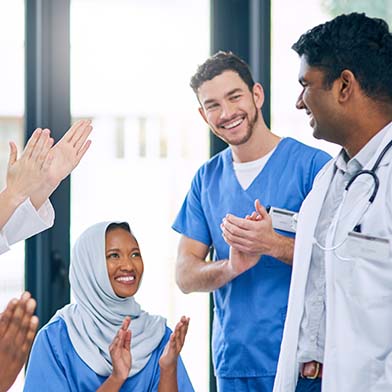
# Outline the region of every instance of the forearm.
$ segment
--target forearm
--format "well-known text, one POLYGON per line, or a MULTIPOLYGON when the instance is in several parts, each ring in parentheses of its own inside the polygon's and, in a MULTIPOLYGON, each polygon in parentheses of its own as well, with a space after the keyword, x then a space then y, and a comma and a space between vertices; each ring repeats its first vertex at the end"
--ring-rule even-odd
POLYGON ((106 380, 97 390, 97 392, 118 392, 122 386, 125 380, 119 379, 114 376, 112 373, 106 380))
POLYGON ((293 261, 294 249, 294 245, 295 241, 294 238, 287 237, 279 234, 276 234, 273 245, 271 248, 271 251, 269 255, 279 260, 288 265, 292 265, 293 261))
POLYGON ((177 264, 176 279, 178 286, 184 293, 197 292, 210 292, 221 287, 236 277, 237 275, 230 265, 229 260, 222 260, 214 262, 208 262, 191 255, 180 256, 177 264))
POLYGON ((32 204, 36 210, 39 210, 40 208, 50 196, 54 191, 57 187, 58 186, 52 186, 48 184, 45 184, 45 185, 31 195, 30 198, 32 204))
POLYGON ((18 195, 14 194, 6 188, 0 194, 0 231, 8 221, 15 211, 23 202, 23 201, 27 199, 27 196, 18 195))
POLYGON ((175 368, 169 369, 160 368, 160 378, 158 388, 158 392, 178 392, 177 373, 177 366, 173 367, 175 368))

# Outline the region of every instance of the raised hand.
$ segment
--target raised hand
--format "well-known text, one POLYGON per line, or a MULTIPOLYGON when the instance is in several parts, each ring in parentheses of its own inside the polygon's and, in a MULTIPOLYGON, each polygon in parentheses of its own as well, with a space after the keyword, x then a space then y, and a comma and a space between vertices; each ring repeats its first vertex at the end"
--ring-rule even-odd
POLYGON ((73 169, 77 166, 91 144, 91 140, 86 140, 92 131, 91 120, 81 120, 76 122, 52 148, 50 152, 50 155, 53 161, 51 163, 47 178, 48 184, 53 187, 57 187, 60 182, 71 173, 73 169))
POLYGON ((272 226, 272 219, 264 207, 260 204, 259 200, 255 200, 255 210, 251 215, 247 215, 244 219, 236 217, 233 215, 227 215, 224 219, 221 225, 222 233, 224 239, 231 247, 231 253, 229 262, 240 260, 244 260, 239 264, 230 264, 234 267, 239 267, 244 271, 256 264, 262 255, 269 255, 287 264, 292 265, 294 246, 294 239, 277 233, 272 226))
POLYGON ((50 132, 47 128, 43 130, 38 127, 33 133, 19 159, 16 145, 10 141, 10 153, 6 181, 6 190, 18 206, 33 193, 42 187, 46 180, 46 177, 49 171, 51 160, 49 153, 54 141, 50 136, 50 132))
POLYGON ((111 344, 109 349, 112 361, 113 370, 112 375, 115 379, 125 381, 129 375, 130 370, 132 365, 132 358, 130 349, 131 339, 131 331, 128 329, 131 321, 131 319, 128 315, 124 320, 121 327, 114 338, 111 344))
POLYGON ((260 257, 261 255, 266 254, 271 255, 274 247, 277 241, 278 234, 273 230, 271 217, 257 199, 255 202, 255 212, 245 218, 240 218, 230 214, 227 215, 224 219, 221 226, 223 237, 228 244, 239 251, 247 254, 260 257))
POLYGON ((177 364, 177 360, 180 353, 184 344, 186 335, 187 333, 190 319, 184 316, 182 316, 180 320, 177 324, 174 331, 171 335, 169 340, 159 360, 159 364, 161 369, 167 369, 176 368, 177 364))
POLYGON ((33 315, 36 305, 35 300, 31 298, 30 292, 24 292, 19 300, 15 299, 11 300, 0 317, 0 362, 3 366, 0 366, 0 392, 7 391, 11 386, 25 363, 33 341, 38 325, 38 318, 33 315))

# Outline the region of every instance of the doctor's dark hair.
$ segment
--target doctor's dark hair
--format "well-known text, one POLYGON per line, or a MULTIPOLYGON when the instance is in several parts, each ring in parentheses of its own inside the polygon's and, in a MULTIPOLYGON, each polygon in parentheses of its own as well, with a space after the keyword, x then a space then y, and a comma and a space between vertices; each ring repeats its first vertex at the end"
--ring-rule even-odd
POLYGON ((383 19, 367 17, 364 13, 353 13, 341 15, 328 22, 319 25, 306 32, 299 39, 292 47, 300 56, 304 56, 309 66, 321 68, 324 72, 325 77, 324 81, 325 87, 330 88, 335 80, 339 77, 342 71, 346 69, 351 71, 355 76, 361 88, 368 97, 389 103, 392 101, 392 37, 387 23, 383 19))
POLYGON ((128 223, 126 222, 114 222, 110 224, 109 224, 106 229, 106 234, 110 232, 111 231, 118 229, 122 229, 130 233, 137 243, 137 240, 132 232, 128 223))
POLYGON ((197 96, 198 90, 203 83, 210 80, 226 71, 232 71, 236 72, 248 87, 251 92, 255 83, 251 74, 248 64, 234 53, 230 52, 219 51, 210 57, 202 64, 198 66, 197 71, 191 78, 190 85, 197 96))

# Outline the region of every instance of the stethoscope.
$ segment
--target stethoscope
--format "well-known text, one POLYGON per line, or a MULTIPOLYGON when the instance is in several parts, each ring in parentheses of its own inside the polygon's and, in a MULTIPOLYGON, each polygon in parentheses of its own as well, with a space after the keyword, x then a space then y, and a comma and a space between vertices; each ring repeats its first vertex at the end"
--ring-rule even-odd
MULTIPOLYGON (((379 155, 376 161, 373 166, 370 170, 367 169, 358 171, 349 181, 345 187, 345 192, 341 203, 339 207, 336 215, 335 222, 337 221, 341 213, 341 210, 348 192, 352 184, 362 175, 369 175, 373 178, 373 183, 374 188, 372 193, 370 196, 362 214, 358 222, 353 229, 354 232, 360 232, 360 223, 364 216, 375 199, 379 189, 380 182, 379 178, 376 173, 376 169, 377 170, 382 160, 386 154, 392 146, 392 139, 384 148, 379 155)), ((346 241, 348 237, 348 233, 347 235, 341 242, 330 247, 323 246, 314 238, 313 243, 319 248, 324 251, 334 251, 342 246, 346 241)), ((336 231, 338 225, 334 224, 334 229, 332 235, 334 239, 336 231)), ((336 254, 336 256, 343 260, 351 260, 344 257, 340 256, 336 254)))

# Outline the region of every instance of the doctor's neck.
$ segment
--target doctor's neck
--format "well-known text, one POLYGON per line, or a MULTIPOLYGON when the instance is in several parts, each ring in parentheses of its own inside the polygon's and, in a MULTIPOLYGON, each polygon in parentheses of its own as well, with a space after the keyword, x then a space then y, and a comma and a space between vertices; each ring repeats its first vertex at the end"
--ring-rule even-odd
POLYGON ((381 131, 389 124, 392 122, 392 107, 388 105, 388 110, 384 110, 386 105, 384 106, 378 105, 374 105, 374 107, 368 107, 366 111, 358 112, 363 114, 354 121, 349 126, 350 131, 346 132, 346 138, 340 143, 344 148, 350 158, 354 157, 373 137, 381 131))

